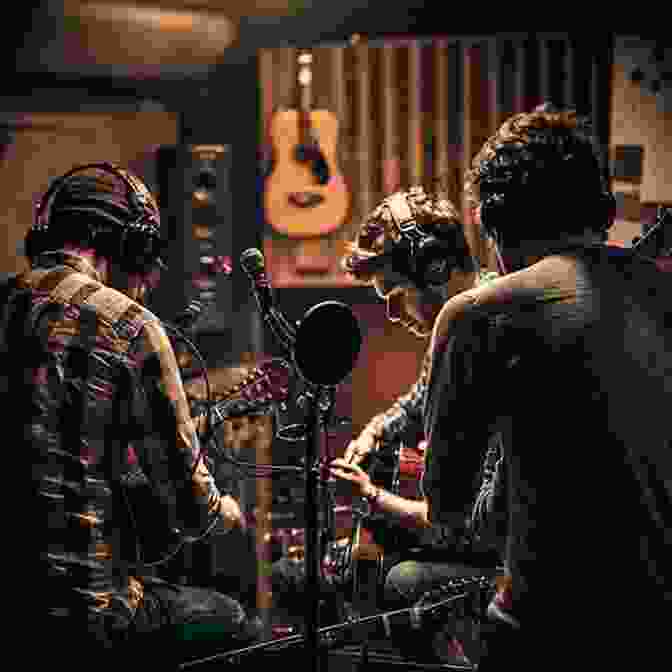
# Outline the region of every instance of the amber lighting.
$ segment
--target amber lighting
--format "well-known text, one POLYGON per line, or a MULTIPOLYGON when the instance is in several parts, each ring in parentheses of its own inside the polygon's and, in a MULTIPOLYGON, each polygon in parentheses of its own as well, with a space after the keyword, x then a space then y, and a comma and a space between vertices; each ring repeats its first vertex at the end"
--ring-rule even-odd
POLYGON ((147 28, 173 32, 182 32, 194 30, 197 15, 192 11, 183 11, 149 7, 140 7, 132 5, 99 3, 91 3, 66 3, 79 5, 79 14, 83 17, 89 17, 112 21, 134 23, 139 24, 147 28))
POLYGON ((80 57, 100 63, 125 64, 150 70, 159 66, 173 67, 216 62, 221 54, 233 43, 237 35, 237 22, 224 13, 207 11, 111 3, 100 0, 96 2, 82 2, 75 0, 64 0, 64 13, 67 25, 72 28, 66 32, 67 43, 79 45, 80 57))

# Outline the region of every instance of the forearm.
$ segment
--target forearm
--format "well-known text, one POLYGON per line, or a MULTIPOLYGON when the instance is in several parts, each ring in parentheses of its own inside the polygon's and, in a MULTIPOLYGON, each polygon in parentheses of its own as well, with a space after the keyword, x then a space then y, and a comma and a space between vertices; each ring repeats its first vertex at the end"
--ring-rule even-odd
POLYGON ((414 528, 429 527, 430 525, 427 516, 427 503, 423 500, 411 500, 396 495, 375 485, 369 484, 363 495, 371 505, 374 511, 387 514, 414 528))
POLYGON ((184 511, 185 517, 191 519, 196 515, 199 527, 210 522, 219 512, 221 507, 221 495, 204 461, 198 436, 196 432, 174 354, 167 338, 160 325, 147 324, 142 337, 138 342, 138 356, 145 357, 145 382, 149 404, 150 425, 157 431, 166 448, 166 452, 170 465, 171 477, 180 492, 178 503, 180 512, 184 511))

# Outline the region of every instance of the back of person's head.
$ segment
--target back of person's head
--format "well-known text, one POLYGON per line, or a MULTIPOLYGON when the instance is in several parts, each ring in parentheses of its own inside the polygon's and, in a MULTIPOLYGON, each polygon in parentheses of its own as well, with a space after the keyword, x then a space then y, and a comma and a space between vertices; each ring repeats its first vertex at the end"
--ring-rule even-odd
POLYGON ((587 230, 603 235, 613 222, 613 198, 607 190, 588 120, 580 117, 572 110, 561 110, 545 103, 529 113, 516 114, 505 121, 493 137, 489 138, 474 158, 465 180, 465 192, 473 207, 480 205, 482 225, 487 233, 495 235, 509 245, 531 240, 552 240, 560 237, 583 234, 587 230))
POLYGON ((158 204, 141 179, 130 172, 111 164, 98 163, 77 166, 52 182, 37 206, 35 220, 26 237, 26 256, 34 267, 41 254, 70 246, 82 249, 93 249, 98 256, 106 258, 117 264, 125 271, 141 273, 149 271, 153 265, 160 262, 163 245, 160 234, 160 217, 158 204))
POLYGON ((439 194, 429 194, 419 185, 406 190, 396 192, 388 196, 367 216, 343 260, 343 269, 354 277, 364 282, 371 282, 376 271, 382 264, 391 263, 396 270, 420 287, 445 282, 454 268, 466 271, 474 271, 474 261, 465 236, 458 210, 451 201, 439 194))

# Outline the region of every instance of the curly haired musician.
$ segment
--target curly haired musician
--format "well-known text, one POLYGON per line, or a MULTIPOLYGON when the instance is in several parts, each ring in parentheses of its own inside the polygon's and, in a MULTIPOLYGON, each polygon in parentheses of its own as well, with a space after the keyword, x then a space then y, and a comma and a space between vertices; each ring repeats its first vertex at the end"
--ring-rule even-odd
MULTIPOLYGON (((182 518, 196 536, 218 524, 229 528, 238 524, 240 512, 234 500, 220 494, 204 462, 174 353, 161 322, 142 303, 158 280, 162 249, 158 205, 144 184, 131 173, 107 163, 76 167, 51 184, 37 208, 36 220, 25 240, 30 269, 14 278, 8 289, 1 331, 5 365, 5 408, 16 408, 24 437, 17 459, 32 470, 30 498, 25 508, 31 523, 29 542, 18 549, 16 577, 30 587, 33 605, 22 604, 37 617, 73 670, 78 661, 88 671, 103 656, 134 666, 134 655, 168 656, 177 663, 199 627, 220 639, 220 645, 240 646, 256 637, 257 630, 236 600, 214 592, 171 585, 140 576, 146 564, 135 535, 138 519, 131 503, 147 480, 142 443, 151 436, 166 442, 182 518), (143 649, 150 641, 160 645, 154 650, 143 649)), ((55 653, 50 649, 43 652, 52 666, 55 653)))
POLYGON ((508 477, 509 507, 505 562, 510 581, 491 604, 490 615, 502 625, 489 644, 489 653, 479 670, 537 670, 546 666, 545 652, 552 652, 554 663, 577 669, 607 669, 617 660, 619 669, 655 669, 668 655, 666 615, 672 606, 672 425, 668 416, 672 403, 672 287, 669 276, 632 251, 604 244, 613 219, 613 206, 587 126, 577 113, 546 108, 508 118, 475 157, 465 186, 485 230, 495 241, 504 277, 450 299, 441 311, 434 328, 426 410, 426 430, 429 443, 424 488, 429 504, 429 520, 450 525, 456 509, 469 493, 467 482, 481 459, 475 447, 497 428, 503 432, 508 477), (482 404, 482 389, 495 380, 501 393, 482 404), (478 423, 471 415, 478 404, 478 423))
MULTIPOLYGON (((420 338, 428 338, 437 314, 446 300, 459 292, 496 277, 495 273, 479 272, 469 249, 457 211, 448 200, 416 187, 388 196, 367 218, 344 262, 344 267, 358 279, 370 282, 386 302, 389 319, 400 323, 420 338)), ((486 539, 482 506, 476 518, 482 538, 476 539, 476 529, 467 524, 456 528, 430 524, 427 515, 426 499, 412 500, 374 485, 368 473, 360 467, 361 462, 382 444, 400 439, 410 430, 421 430, 429 360, 425 357, 418 381, 386 411, 373 418, 356 439, 348 445, 343 459, 333 461, 332 472, 335 476, 352 482, 356 493, 369 501, 377 517, 385 519, 385 524, 373 530, 375 540, 389 552, 393 564, 388 559, 384 593, 386 606, 393 608, 412 605, 427 591, 456 576, 466 576, 491 571, 496 566, 498 557, 490 538, 486 539), (403 541, 416 549, 389 548, 390 530, 404 528, 403 541)), ((404 633, 404 650, 416 658, 432 649, 418 637, 410 637, 404 633)), ((495 436, 489 454, 493 464, 498 463, 499 443, 495 436)), ((474 500, 473 495, 463 503, 463 509, 474 500)), ((491 483, 490 470, 485 483, 491 483)), ((485 499, 493 497, 491 488, 485 499)))

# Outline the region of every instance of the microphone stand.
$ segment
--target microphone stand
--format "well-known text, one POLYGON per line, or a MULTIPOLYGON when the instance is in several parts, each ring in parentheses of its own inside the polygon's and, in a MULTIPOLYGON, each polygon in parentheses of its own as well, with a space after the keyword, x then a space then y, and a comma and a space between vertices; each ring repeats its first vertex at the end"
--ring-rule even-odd
POLYGON ((320 482, 321 428, 322 422, 320 404, 321 388, 316 388, 306 395, 307 402, 306 425, 305 486, 305 497, 304 501, 305 513, 305 588, 304 592, 308 597, 308 602, 305 620, 305 632, 306 650, 314 672, 321 670, 319 644, 319 608, 320 598, 321 558, 319 538, 320 482))
MULTIPOLYGON (((305 432, 306 450, 304 466, 305 486, 304 508, 305 512, 304 541, 305 573, 305 593, 309 597, 305 617, 305 636, 306 648, 314 672, 320 672, 322 662, 319 644, 319 611, 322 571, 320 535, 321 486, 329 481, 327 464, 320 466, 322 431, 327 432, 335 401, 335 386, 330 380, 317 382, 308 371, 302 371, 301 358, 301 348, 296 341, 306 341, 310 345, 316 325, 314 316, 311 323, 307 315, 319 315, 319 308, 329 304, 321 304, 312 308, 296 329, 260 290, 268 291, 269 287, 263 268, 263 256, 258 252, 244 253, 244 268, 252 278, 260 311, 267 325, 272 331, 307 387, 300 404, 305 414, 305 432), (302 329, 308 323, 307 331, 302 329)), ((335 527, 333 516, 326 515, 331 528, 335 527)), ((330 537, 335 536, 335 529, 329 529, 330 537)), ((324 324, 318 320, 317 327, 324 324)))
MULTIPOLYGON (((310 385, 303 397, 306 416, 305 495, 304 503, 305 509, 305 590, 309 599, 305 622, 305 635, 306 649, 314 671, 319 672, 326 659, 322 661, 319 634, 319 610, 322 574, 322 561, 326 548, 326 544, 335 536, 333 511, 326 510, 332 504, 329 490, 329 478, 326 472, 328 465, 320 466, 322 454, 322 437, 327 433, 335 401, 333 387, 314 385, 310 385), (325 514, 325 528, 321 537, 320 514, 323 510, 325 514)), ((325 461, 330 461, 328 454, 325 461)))
MULTIPOLYGON (((304 534, 305 580, 304 594, 309 597, 304 621, 306 650, 314 672, 321 671, 319 628, 319 611, 322 571, 322 554, 323 550, 320 538, 320 513, 323 509, 321 496, 323 487, 329 479, 323 476, 320 461, 322 454, 322 431, 326 433, 335 402, 333 388, 306 382, 306 389, 298 403, 304 412, 305 444, 304 475, 305 480, 304 497, 304 513, 305 519, 304 534)), ((291 362, 295 362, 294 351, 293 327, 280 312, 273 308, 263 315, 265 320, 291 362)), ((330 537, 335 535, 332 529, 330 537)))

